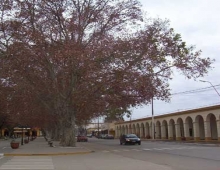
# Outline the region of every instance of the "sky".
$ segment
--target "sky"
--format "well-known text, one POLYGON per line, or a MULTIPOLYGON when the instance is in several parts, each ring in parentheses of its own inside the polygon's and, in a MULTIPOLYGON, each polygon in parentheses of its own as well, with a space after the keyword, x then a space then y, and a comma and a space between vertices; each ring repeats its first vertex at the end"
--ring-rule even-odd
MULTIPOLYGON (((201 78, 196 81, 187 79, 182 75, 175 73, 172 81, 170 81, 171 94, 180 93, 175 95, 171 95, 171 99, 169 103, 161 101, 154 100, 154 115, 161 115, 170 113, 180 111, 198 108, 213 105, 220 104, 220 96, 217 94, 220 93, 220 0, 147 0, 139 0, 143 6, 142 8, 146 11, 149 17, 168 19, 170 20, 170 25, 176 32, 181 34, 183 40, 189 45, 195 45, 197 50, 201 49, 202 51, 201 57, 210 57, 211 59, 215 59, 215 63, 211 66, 215 67, 211 70, 210 69, 207 76, 201 78), (211 83, 198 81, 200 80, 208 81, 211 83), (214 90, 218 90, 218 93, 214 90)), ((131 120, 152 116, 151 105, 139 107, 139 108, 132 108, 132 113, 131 120)), ((129 120, 126 117, 125 120, 129 120)))

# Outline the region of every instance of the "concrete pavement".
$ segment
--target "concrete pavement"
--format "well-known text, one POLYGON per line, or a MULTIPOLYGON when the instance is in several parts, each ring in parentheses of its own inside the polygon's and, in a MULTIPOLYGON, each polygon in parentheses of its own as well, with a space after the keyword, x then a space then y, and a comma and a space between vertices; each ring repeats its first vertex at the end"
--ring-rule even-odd
MULTIPOLYGON (((53 142, 54 147, 50 147, 47 141, 43 137, 39 137, 32 141, 27 144, 22 145, 17 149, 13 149, 9 148, 9 144, 7 149, 11 153, 2 153, 4 157, 8 157, 0 164, 0 169, 33 169, 43 169, 41 170, 50 169, 52 170, 57 169, 62 169, 69 170, 76 169, 85 170, 89 169, 94 170, 104 170, 102 169, 110 170, 114 169, 121 170, 127 169, 128 170, 138 169, 139 170, 174 170, 166 165, 160 165, 145 161, 138 160, 131 158, 122 157, 118 155, 110 153, 107 154, 103 153, 98 153, 88 154, 94 152, 80 145, 82 144, 78 142, 76 147, 63 147, 59 146, 58 140, 53 142), (67 155, 69 156, 62 156, 67 155)), ((84 143, 85 145, 88 143, 84 143)), ((7 142, 10 143, 10 141, 7 142)))
MULTIPOLYGON (((92 153, 93 151, 86 148, 78 142, 76 143, 76 147, 63 147, 59 145, 59 141, 53 141, 53 146, 55 147, 51 147, 49 146, 47 141, 42 137, 38 137, 33 141, 29 141, 29 143, 27 144, 21 145, 21 142, 18 149, 11 149, 9 146, 8 149, 0 151, 0 156, 45 156, 55 155, 53 156, 60 155, 68 155, 81 154, 85 154, 92 153)), ((177 143, 181 143, 197 145, 201 145, 206 146, 204 145, 213 146, 220 146, 220 144, 216 142, 217 143, 212 142, 208 143, 194 143, 182 141, 177 143)), ((169 141, 155 140, 148 140, 146 141, 157 142, 166 142, 170 143, 169 141)), ((10 143, 10 139, 6 142, 10 143)))
MULTIPOLYGON (((77 142, 76 147, 63 147, 59 145, 59 141, 53 141, 53 147, 51 147, 49 146, 47 141, 42 137, 37 137, 35 140, 31 141, 29 141, 29 143, 23 145, 22 146, 20 142, 20 145, 18 149, 11 149, 10 152, 4 151, 2 152, 4 153, 0 153, 1 156, 47 156, 66 155, 85 154, 91 153, 92 151, 81 146, 80 147, 80 143, 78 143, 77 142)), ((9 140, 8 142, 10 142, 9 140)))
POLYGON ((0 169, 24 169, 44 169, 57 169, 70 170, 74 169, 85 170, 114 170, 112 169, 119 170, 162 170, 208 170, 206 169, 216 170, 220 167, 219 160, 220 160, 219 153, 219 147, 201 147, 195 146, 188 148, 188 146, 183 146, 176 143, 161 142, 143 142, 142 145, 120 145, 118 140, 102 140, 94 138, 89 138, 89 142, 78 142, 76 147, 63 147, 59 146, 59 142, 54 142, 55 147, 50 147, 44 138, 37 138, 37 139, 19 147, 21 148, 15 150, 11 149, 9 145, 10 141, 6 141, 2 146, 8 147, 2 151, 7 150, 7 152, 4 152, 5 156, 1 159, 0 155, 0 169), (96 151, 90 155, 91 150, 96 151))

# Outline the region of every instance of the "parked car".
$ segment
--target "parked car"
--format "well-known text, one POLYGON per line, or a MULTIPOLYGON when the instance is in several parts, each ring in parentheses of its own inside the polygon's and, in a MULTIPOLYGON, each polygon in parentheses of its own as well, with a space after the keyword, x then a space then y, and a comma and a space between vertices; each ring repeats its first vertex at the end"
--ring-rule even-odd
POLYGON ((99 134, 97 137, 97 138, 102 139, 104 139, 106 135, 104 134, 99 134))
POLYGON ((107 134, 102 134, 101 137, 102 139, 106 139, 107 134))
POLYGON ((105 136, 105 139, 114 139, 114 136, 113 135, 109 135, 109 134, 105 136))
POLYGON ((77 142, 88 142, 88 140, 87 136, 82 135, 78 135, 77 138, 77 142))
POLYGON ((92 134, 87 134, 87 137, 92 138, 92 134))
POLYGON ((141 141, 140 138, 139 138, 134 134, 128 134, 126 135, 121 135, 120 140, 120 145, 125 144, 125 145, 128 144, 136 144, 141 145, 141 141))

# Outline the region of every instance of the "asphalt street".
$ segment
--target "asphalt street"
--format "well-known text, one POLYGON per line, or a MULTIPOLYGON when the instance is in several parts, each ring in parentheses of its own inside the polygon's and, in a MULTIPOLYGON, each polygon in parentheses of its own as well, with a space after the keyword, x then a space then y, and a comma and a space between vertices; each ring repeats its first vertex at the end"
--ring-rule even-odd
POLYGON ((142 145, 120 145, 117 139, 113 140, 99 139, 93 138, 87 143, 82 143, 83 146, 95 151, 95 152, 100 153, 113 154, 122 156, 124 158, 131 158, 135 160, 148 161, 159 165, 163 165, 179 170, 208 170, 206 169, 213 170, 220 170, 220 146, 191 143, 166 142, 159 142, 161 141, 156 142, 142 141, 142 145))
MULTIPOLYGON (((74 169, 79 170, 140 170, 220 170, 220 147, 213 145, 202 145, 172 142, 161 142, 157 141, 151 142, 143 140, 141 145, 120 145, 118 139, 112 140, 92 138, 89 138, 89 142, 80 142, 79 145, 95 152, 88 154, 79 155, 57 156, 20 156, 4 157, 0 155, 0 170, 4 170, 9 169, 13 170, 20 169, 31 169, 44 170, 48 169, 65 170, 70 170, 74 169)), ((6 152, 10 152, 9 143, 8 141, 0 141, 0 153, 4 150, 9 150, 6 152)))

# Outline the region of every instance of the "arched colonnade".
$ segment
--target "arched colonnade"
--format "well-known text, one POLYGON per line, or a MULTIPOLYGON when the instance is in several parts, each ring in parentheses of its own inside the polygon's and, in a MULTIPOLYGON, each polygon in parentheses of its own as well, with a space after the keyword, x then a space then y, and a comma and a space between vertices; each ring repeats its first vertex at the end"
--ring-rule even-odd
MULTIPOLYGON (((217 108, 213 106, 214 110, 212 107, 196 109, 194 110, 186 111, 179 113, 174 113, 167 115, 156 116, 154 119, 155 139, 184 140, 193 140, 197 141, 202 140, 220 140, 220 105, 218 105, 217 108)), ((152 123, 151 118, 146 118, 130 121, 121 122, 115 124, 116 137, 118 137, 122 134, 127 134, 132 133, 137 135, 142 138, 152 138, 152 123)))

